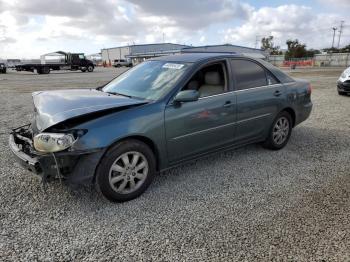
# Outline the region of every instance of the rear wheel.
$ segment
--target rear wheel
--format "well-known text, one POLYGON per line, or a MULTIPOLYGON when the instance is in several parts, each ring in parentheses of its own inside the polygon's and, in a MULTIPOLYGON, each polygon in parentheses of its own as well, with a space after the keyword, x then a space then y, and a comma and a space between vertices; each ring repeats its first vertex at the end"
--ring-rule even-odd
POLYGON ((263 146, 270 149, 274 150, 278 150, 283 148, 288 142, 292 131, 292 119, 289 113, 285 111, 279 113, 275 119, 270 129, 268 139, 264 142, 263 146))
POLYGON ((49 67, 45 67, 42 69, 42 73, 45 74, 49 74, 50 72, 50 68, 49 67))
POLYGON ((156 163, 154 155, 151 149, 147 145, 140 141, 136 140, 126 140, 117 144, 108 151, 101 161, 96 173, 96 179, 97 187, 104 196, 111 201, 116 202, 122 202, 134 199, 143 193, 151 183, 156 172, 156 163))

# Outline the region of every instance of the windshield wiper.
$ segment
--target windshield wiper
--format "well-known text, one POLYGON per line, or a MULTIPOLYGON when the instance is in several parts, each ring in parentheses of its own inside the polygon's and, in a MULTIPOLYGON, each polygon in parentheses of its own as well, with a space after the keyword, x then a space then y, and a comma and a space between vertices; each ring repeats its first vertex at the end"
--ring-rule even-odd
POLYGON ((114 95, 127 97, 130 98, 134 98, 132 96, 128 95, 115 92, 106 92, 106 93, 114 95))

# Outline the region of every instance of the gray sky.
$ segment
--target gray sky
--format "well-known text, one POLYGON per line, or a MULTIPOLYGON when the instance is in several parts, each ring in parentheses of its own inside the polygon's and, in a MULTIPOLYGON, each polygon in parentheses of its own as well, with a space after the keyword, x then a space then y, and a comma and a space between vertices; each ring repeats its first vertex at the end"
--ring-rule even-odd
POLYGON ((350 44, 350 19, 347 19, 350 8, 350 0, 312 0, 308 1, 296 0, 247 0, 243 1, 229 0, 161 0, 97 0, 0 0, 0 58, 37 58, 41 54, 59 50, 74 52, 97 53, 103 48, 121 45, 163 42, 163 33, 167 42, 198 45, 228 43, 254 47, 256 38, 271 35, 275 37, 277 46, 285 47, 285 41, 290 38, 297 38, 311 48, 331 47, 333 31, 330 29, 335 26, 339 27, 341 20, 345 20, 345 25, 341 45, 350 44))

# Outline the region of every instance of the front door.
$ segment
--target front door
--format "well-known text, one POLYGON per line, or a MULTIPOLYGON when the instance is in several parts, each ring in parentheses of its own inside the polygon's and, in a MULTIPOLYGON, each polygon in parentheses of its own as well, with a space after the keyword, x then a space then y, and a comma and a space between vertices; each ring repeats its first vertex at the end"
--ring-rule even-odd
POLYGON ((205 68, 198 72, 185 88, 197 89, 200 93, 200 97, 198 101, 188 102, 177 104, 170 103, 165 110, 165 124, 168 154, 169 163, 175 163, 183 159, 209 152, 210 150, 222 147, 232 142, 234 138, 235 126, 235 112, 236 108, 235 101, 235 92, 229 92, 229 84, 227 74, 227 68, 223 62, 222 64, 212 65, 205 68))

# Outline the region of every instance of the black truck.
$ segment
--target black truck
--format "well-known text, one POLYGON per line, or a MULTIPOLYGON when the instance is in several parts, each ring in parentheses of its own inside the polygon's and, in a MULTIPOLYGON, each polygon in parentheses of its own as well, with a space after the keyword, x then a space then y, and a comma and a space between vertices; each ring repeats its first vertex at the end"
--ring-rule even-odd
POLYGON ((2 73, 6 74, 6 69, 7 71, 6 65, 4 63, 0 63, 0 73, 2 73))
POLYGON ((68 70, 73 71, 80 70, 83 72, 93 72, 94 68, 93 62, 85 58, 85 55, 82 53, 68 53, 61 51, 56 52, 47 54, 41 56, 41 63, 33 63, 19 64, 15 66, 16 71, 26 71, 33 72, 35 71, 39 74, 49 74, 51 70, 68 70), (52 57, 56 57, 56 60, 46 60, 47 56, 52 57))

